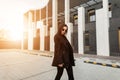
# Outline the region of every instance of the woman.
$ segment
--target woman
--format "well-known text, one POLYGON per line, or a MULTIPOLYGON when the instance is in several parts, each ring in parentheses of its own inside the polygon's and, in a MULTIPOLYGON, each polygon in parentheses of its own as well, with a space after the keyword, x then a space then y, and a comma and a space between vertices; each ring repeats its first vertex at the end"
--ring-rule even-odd
POLYGON ((55 51, 54 52, 54 56, 52 66, 58 67, 57 68, 57 74, 55 78, 55 80, 60 80, 61 77, 63 73, 64 67, 66 69, 68 76, 69 80, 74 80, 73 71, 72 66, 75 66, 73 52, 73 50, 70 44, 65 35, 66 35, 68 28, 68 26, 64 24, 63 24, 59 26, 57 34, 54 36, 55 48, 54 46, 55 51))

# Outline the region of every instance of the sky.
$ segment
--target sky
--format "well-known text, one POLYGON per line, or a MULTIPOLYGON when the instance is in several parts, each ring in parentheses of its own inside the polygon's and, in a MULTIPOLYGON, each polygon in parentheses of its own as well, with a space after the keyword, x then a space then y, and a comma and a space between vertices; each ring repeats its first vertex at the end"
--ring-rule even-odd
POLYGON ((10 25, 14 24, 12 25, 20 24, 22 24, 18 22, 22 22, 18 20, 22 20, 23 14, 29 10, 34 9, 39 9, 43 7, 44 7, 44 6, 48 0, 0 0, 0 27, 3 25, 10 25))
POLYGON ((48 2, 50 0, 0 0, 0 29, 2 28, 12 30, 12 32, 15 31, 17 31, 13 33, 15 34, 17 32, 21 33, 20 31, 24 30, 23 29, 23 14, 28 11, 31 10, 39 9, 44 7, 48 2))

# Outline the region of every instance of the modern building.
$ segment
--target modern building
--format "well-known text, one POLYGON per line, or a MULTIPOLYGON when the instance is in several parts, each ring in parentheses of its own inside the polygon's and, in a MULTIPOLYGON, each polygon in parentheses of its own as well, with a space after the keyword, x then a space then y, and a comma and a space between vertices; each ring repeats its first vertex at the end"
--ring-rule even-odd
POLYGON ((120 10, 120 1, 118 0, 50 0, 47 6, 42 9, 36 10, 31 10, 27 12, 24 14, 25 30, 24 45, 23 49, 33 50, 33 49, 45 51, 54 51, 53 48, 54 46, 53 37, 57 30, 57 23, 62 21, 66 23, 69 27, 68 34, 67 36, 73 47, 75 53, 82 54, 90 54, 106 56, 120 56, 120 10))

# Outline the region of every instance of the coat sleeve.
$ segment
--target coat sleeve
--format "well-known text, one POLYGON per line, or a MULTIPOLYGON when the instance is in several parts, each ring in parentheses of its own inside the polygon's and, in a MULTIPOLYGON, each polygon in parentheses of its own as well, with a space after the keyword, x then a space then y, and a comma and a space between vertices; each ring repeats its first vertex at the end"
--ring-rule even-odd
POLYGON ((58 66, 56 65, 61 64, 63 63, 63 56, 61 47, 61 43, 59 37, 55 37, 54 39, 55 43, 54 50, 55 48, 54 55, 53 65, 54 65, 58 66))
POLYGON ((57 40, 58 44, 57 42, 55 50, 56 54, 56 57, 59 64, 62 63, 63 63, 63 55, 61 49, 61 45, 57 40))

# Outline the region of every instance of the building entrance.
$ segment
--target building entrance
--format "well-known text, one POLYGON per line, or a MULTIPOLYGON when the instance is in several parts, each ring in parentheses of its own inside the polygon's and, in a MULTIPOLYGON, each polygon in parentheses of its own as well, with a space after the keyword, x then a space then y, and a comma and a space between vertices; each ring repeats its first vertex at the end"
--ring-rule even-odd
POLYGON ((119 40, 118 39, 119 47, 119 52, 120 50, 120 28, 118 31, 118 38, 119 40))

